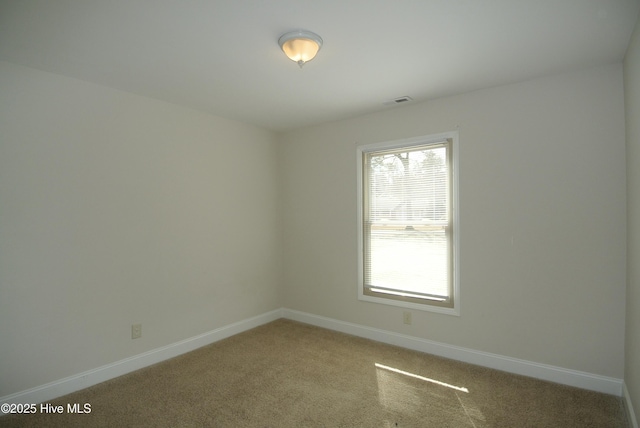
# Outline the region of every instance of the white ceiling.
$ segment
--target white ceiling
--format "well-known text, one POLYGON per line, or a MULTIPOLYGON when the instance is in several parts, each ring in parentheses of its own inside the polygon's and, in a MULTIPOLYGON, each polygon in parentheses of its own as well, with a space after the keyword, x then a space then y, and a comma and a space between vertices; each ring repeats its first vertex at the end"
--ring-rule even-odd
POLYGON ((640 0, 218 0, 0 0, 0 59, 179 104, 278 131, 355 116, 388 108, 383 102, 406 95, 420 101, 591 66, 622 61, 640 8, 640 0), (301 69, 283 55, 276 41, 282 33, 299 28, 317 32, 325 41, 317 57, 301 69))

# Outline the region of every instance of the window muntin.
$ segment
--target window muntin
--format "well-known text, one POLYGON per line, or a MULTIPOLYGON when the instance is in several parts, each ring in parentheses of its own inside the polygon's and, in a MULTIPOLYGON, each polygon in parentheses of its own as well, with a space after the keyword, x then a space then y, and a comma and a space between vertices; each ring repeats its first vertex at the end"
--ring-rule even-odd
POLYGON ((457 313, 454 238, 454 188, 453 135, 430 138, 426 137, 410 141, 366 146, 358 149, 360 157, 360 239, 360 287, 359 295, 360 299, 450 313, 457 313))

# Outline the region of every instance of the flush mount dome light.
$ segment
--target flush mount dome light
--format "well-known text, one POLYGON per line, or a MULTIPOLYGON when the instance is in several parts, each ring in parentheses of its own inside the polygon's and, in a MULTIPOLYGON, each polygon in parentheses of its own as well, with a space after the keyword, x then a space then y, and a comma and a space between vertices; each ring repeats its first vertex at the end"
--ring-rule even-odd
POLYGON ((284 34, 279 38, 278 43, 285 54, 302 68, 305 63, 313 59, 322 46, 323 42, 322 38, 318 35, 312 32, 303 30, 296 30, 284 34))

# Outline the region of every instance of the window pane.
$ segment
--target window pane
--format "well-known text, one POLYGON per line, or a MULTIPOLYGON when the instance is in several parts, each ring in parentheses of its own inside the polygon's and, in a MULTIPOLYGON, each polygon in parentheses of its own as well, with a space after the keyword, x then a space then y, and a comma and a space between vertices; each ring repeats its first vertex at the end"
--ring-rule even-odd
POLYGON ((367 283, 372 286, 427 294, 437 296, 448 296, 448 247, 444 229, 436 230, 424 230, 417 226, 414 230, 385 230, 384 226, 380 228, 372 226, 370 245, 371 258, 370 277, 367 283))
POLYGON ((423 146, 376 152, 365 154, 364 241, 364 262, 365 292, 389 294, 395 298, 400 296, 451 303, 451 247, 450 172, 448 154, 449 142, 444 142, 423 146))

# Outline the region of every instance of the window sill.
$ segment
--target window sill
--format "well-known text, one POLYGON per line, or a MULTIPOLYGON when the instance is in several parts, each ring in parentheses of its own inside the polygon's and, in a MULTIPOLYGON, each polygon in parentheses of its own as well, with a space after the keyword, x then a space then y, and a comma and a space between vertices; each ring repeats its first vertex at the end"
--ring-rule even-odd
POLYGON ((433 305, 408 302, 398 300, 388 299, 360 294, 357 300, 375 303, 400 307, 408 309, 438 313, 455 316, 460 316, 459 304, 455 304, 453 308, 443 307, 433 305))

